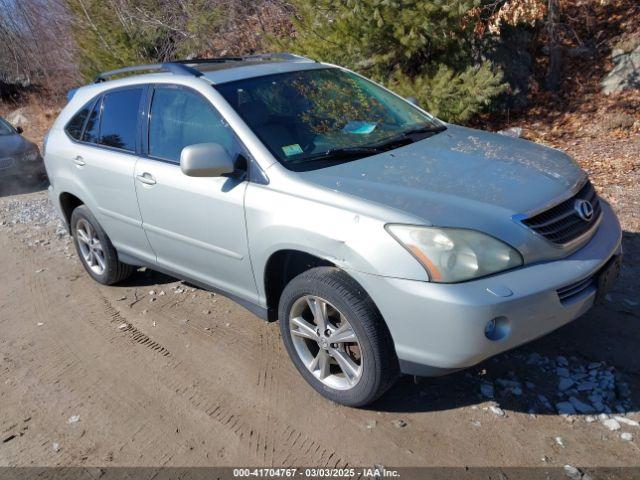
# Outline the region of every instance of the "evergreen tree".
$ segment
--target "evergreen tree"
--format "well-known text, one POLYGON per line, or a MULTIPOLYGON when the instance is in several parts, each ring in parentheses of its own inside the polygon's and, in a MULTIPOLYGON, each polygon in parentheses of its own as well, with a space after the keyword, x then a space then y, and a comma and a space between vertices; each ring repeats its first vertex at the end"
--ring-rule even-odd
POLYGON ((501 72, 486 60, 477 61, 473 54, 474 26, 473 17, 482 5, 481 0, 292 0, 298 13, 295 18, 296 36, 283 41, 276 40, 280 47, 314 58, 347 66, 388 86, 403 95, 416 97, 422 106, 443 119, 454 122, 464 122, 490 104, 491 100, 505 89, 501 72))

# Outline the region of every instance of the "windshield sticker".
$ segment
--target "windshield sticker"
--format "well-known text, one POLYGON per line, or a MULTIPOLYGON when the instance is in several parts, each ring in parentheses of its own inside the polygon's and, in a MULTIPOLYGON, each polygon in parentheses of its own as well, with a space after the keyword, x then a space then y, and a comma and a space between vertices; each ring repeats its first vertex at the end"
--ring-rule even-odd
POLYGON ((299 144, 293 144, 291 145, 283 146, 282 149, 285 155, 287 156, 291 156, 303 153, 303 151, 299 144))
POLYGON ((369 134, 374 131, 377 126, 376 123, 360 121, 349 121, 342 130, 347 133, 360 134, 369 134))

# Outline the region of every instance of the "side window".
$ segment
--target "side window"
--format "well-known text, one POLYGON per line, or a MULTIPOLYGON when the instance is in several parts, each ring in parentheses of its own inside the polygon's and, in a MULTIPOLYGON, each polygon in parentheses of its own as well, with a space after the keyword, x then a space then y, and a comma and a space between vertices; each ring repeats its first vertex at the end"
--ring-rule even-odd
POLYGON ((232 130, 218 112, 205 99, 195 92, 179 88, 165 87, 155 88, 150 111, 149 134, 149 154, 154 157, 169 160, 178 164, 182 149, 187 146, 200 143, 217 143, 222 145, 233 157, 243 151, 240 144, 232 130))
POLYGON ((107 93, 103 96, 99 138, 98 143, 103 145, 133 152, 136 150, 137 124, 140 100, 143 88, 132 88, 134 89, 119 90, 107 93))
POLYGON ((102 103, 102 99, 99 99, 95 104, 88 117, 84 133, 82 139, 85 142, 93 143, 97 143, 99 127, 100 111, 102 103))
POLYGON ((85 121, 91 109, 93 102, 91 102, 84 106, 67 124, 65 129, 68 134, 75 140, 80 140, 85 121))

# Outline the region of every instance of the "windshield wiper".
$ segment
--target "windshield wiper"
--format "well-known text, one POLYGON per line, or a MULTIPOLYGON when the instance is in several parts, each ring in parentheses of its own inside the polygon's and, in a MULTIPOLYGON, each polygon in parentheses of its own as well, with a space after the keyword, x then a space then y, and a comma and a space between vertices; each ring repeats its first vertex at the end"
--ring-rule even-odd
POLYGON ((437 134, 447 129, 447 127, 443 125, 439 126, 430 126, 417 127, 406 130, 399 134, 372 145, 366 146, 369 148, 374 148, 378 150, 383 150, 388 149, 393 146, 399 145, 400 146, 418 141, 412 137, 415 135, 422 134, 437 134))
POLYGON ((292 163, 303 163, 307 161, 337 161, 372 155, 382 152, 378 148, 367 146, 365 147, 352 147, 332 148, 324 152, 310 155, 302 158, 298 161, 292 163))
POLYGON ((446 130, 447 126, 430 126, 415 127, 377 143, 369 145, 349 147, 333 148, 321 153, 313 154, 290 163, 304 163, 308 161, 338 161, 354 159, 372 155, 383 152, 390 149, 390 147, 403 145, 411 143, 415 141, 411 136, 426 133, 439 133, 446 130))

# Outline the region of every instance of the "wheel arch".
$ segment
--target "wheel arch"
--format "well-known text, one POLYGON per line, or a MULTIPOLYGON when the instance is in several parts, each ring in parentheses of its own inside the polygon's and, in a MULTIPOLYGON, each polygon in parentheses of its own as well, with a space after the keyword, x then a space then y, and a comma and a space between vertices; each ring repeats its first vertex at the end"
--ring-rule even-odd
POLYGON ((270 255, 265 265, 263 283, 265 292, 269 321, 276 321, 278 316, 278 305, 282 292, 288 283, 294 278, 304 272, 313 268, 321 266, 328 266, 337 267, 336 264, 325 258, 297 249, 280 249, 270 255))
POLYGON ((67 192, 63 192, 58 196, 59 200, 60 206, 68 232, 71 233, 71 227, 70 222, 72 213, 74 209, 81 205, 85 205, 85 202, 77 196, 71 193, 67 192))

